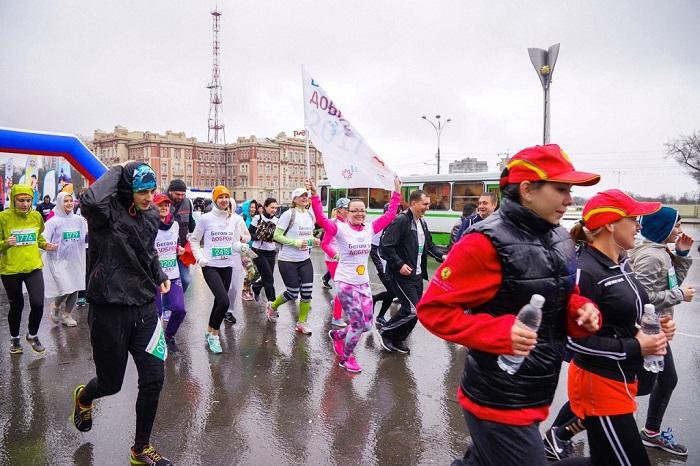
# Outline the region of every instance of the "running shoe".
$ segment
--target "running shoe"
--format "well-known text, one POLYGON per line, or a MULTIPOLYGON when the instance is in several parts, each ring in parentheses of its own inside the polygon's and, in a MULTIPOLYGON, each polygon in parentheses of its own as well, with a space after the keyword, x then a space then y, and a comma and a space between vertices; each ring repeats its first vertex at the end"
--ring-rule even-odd
POLYGON ((305 322, 297 322, 295 327, 296 331, 305 335, 311 335, 312 331, 311 330, 306 324, 305 322))
POLYGON ((225 315, 224 320, 229 323, 234 324, 237 322, 236 318, 233 314, 233 313, 229 311, 225 315))
POLYGON ((391 352, 396 352, 397 350, 389 338, 386 337, 381 334, 379 334, 380 343, 381 345, 386 351, 391 352))
POLYGON ((222 348, 220 344, 220 339, 218 335, 216 336, 210 334, 207 338, 209 346, 210 351, 214 353, 222 353, 222 348))
POLYGON ((38 336, 31 337, 27 334, 25 337, 25 341, 30 344, 31 347, 34 352, 38 354, 42 354, 45 352, 45 348, 41 343, 38 338, 38 336))
POLYGON ((175 353, 179 352, 179 348, 175 340, 175 336, 171 336, 173 337, 165 337, 165 339, 167 347, 169 353, 175 353))
POLYGON ((276 323, 279 316, 277 310, 275 310, 272 306, 272 302, 268 302, 267 306, 266 307, 266 313, 268 321, 273 322, 271 323, 276 323))
POLYGON ((66 315, 63 315, 61 319, 63 325, 69 327, 73 327, 77 326, 77 322, 74 320, 70 314, 66 315))
POLYGON ((23 349, 20 342, 20 337, 11 337, 10 340, 10 353, 13 354, 19 354, 23 353, 23 349))
POLYGON ((644 445, 650 447, 659 448, 670 453, 681 456, 686 456, 688 452, 686 447, 678 443, 673 439, 672 430, 670 426, 668 429, 654 435, 650 435, 646 428, 641 429, 640 436, 644 445))
POLYGON ((362 371, 362 369, 357 363, 354 357, 350 357, 346 359, 342 359, 339 364, 339 366, 345 369, 350 372, 354 373, 358 373, 362 371))
POLYGON ((254 299, 253 293, 252 292, 248 290, 244 290, 242 293, 242 299, 246 301, 253 301, 254 299))
POLYGON ((84 307, 86 305, 86 301, 85 298, 78 298, 76 305, 79 307, 84 307))
POLYGON ((322 287, 326 289, 332 289, 332 287, 329 282, 329 281, 325 279, 325 276, 322 276, 321 280, 322 282, 322 287))
POLYGON ((158 453, 152 445, 146 445, 141 453, 136 454, 132 446, 130 453, 130 463, 137 465, 164 466, 172 466, 172 462, 158 453))
POLYGON ((382 326, 386 325, 388 321, 382 316, 380 316, 376 318, 376 325, 381 327, 382 326))
POLYGON ((50 321, 54 324, 58 323, 60 319, 59 315, 60 309, 52 302, 50 305, 50 310, 49 317, 50 321))
POLYGON ((332 319, 331 324, 334 326, 342 328, 346 327, 348 324, 344 321, 341 319, 332 319))
POLYGON ((260 291, 262 290, 258 290, 256 293, 254 290, 253 295, 254 301, 258 302, 260 299, 260 291))
POLYGON ((552 426, 552 428, 546 432, 543 441, 547 459, 554 460, 561 460, 573 456, 573 443, 571 440, 565 441, 558 438, 556 434, 557 426, 552 426))
POLYGON ((86 385, 79 385, 74 390, 73 396, 74 410, 72 416, 72 421, 74 425, 79 431, 84 432, 91 430, 92 426, 92 411, 94 407, 94 403, 88 406, 83 406, 79 401, 79 397, 86 385))
POLYGON ((336 330, 331 330, 327 333, 331 339, 333 343, 333 348, 335 353, 339 356, 344 356, 345 340, 341 338, 341 339, 336 338, 336 330))
POLYGON ((208 343, 209 340, 209 336, 210 338, 211 334, 209 331, 205 331, 204 335, 205 339, 208 343))
POLYGON ((404 354, 406 354, 410 353, 410 349, 403 341, 399 341, 397 342, 393 342, 393 345, 397 352, 404 354))

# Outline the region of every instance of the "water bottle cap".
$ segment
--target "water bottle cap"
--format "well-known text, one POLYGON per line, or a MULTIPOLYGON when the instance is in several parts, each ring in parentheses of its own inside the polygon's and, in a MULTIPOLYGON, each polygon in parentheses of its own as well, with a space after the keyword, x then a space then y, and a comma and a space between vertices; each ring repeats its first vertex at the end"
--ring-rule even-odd
POLYGON ((655 313, 655 306, 652 304, 645 304, 644 307, 644 313, 650 313, 648 312, 655 313))
POLYGON ((536 307, 541 309, 544 305, 545 299, 544 297, 538 294, 533 294, 530 301, 530 304, 536 307))

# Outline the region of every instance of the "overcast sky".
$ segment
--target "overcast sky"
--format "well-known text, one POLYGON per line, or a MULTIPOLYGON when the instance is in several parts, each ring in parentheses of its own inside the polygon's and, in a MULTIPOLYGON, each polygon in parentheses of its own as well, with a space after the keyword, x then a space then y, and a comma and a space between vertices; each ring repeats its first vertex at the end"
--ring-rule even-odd
MULTIPOLYGON (((603 174, 598 187, 576 189, 574 193, 585 196, 613 187, 648 195, 697 191, 697 186, 672 159, 664 159, 664 142, 700 128, 700 44, 699 38, 700 1, 434 1, 394 0, 306 1, 218 1, 221 17, 221 74, 227 142, 242 136, 274 137, 278 133, 303 129, 301 69, 302 63, 374 149, 400 174, 434 173, 437 138, 434 130, 421 116, 452 118, 441 135, 442 172, 447 173, 449 161, 469 156, 484 160, 495 170, 499 154, 542 143, 542 87, 526 51, 561 43, 551 89, 551 139, 569 154, 577 168, 603 174)), ((115 126, 162 133, 170 129, 206 141, 212 61, 212 15, 216 2, 185 0, 122 0, 114 2, 51 0, 0 0, 0 126, 91 136, 96 128, 111 132, 115 126)))

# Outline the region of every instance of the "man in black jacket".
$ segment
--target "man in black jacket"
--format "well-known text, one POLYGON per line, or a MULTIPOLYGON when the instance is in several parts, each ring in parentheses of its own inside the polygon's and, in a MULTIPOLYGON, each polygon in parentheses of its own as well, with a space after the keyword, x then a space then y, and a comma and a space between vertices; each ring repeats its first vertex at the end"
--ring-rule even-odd
POLYGON ((51 197, 47 195, 43 197, 43 202, 36 205, 36 210, 41 214, 44 221, 46 221, 47 217, 52 210, 56 205, 50 202, 51 197))
POLYGON ((72 419, 76 428, 84 433, 92 428, 93 400, 120 392, 130 352, 138 371, 138 396, 136 402, 136 431, 130 459, 131 463, 167 466, 173 464, 157 452, 150 444, 150 436, 164 379, 164 342, 158 314, 154 304, 157 288, 164 294, 170 290, 170 281, 161 268, 154 245, 159 223, 159 214, 151 205, 156 186, 156 175, 148 165, 138 162, 128 162, 123 165, 113 167, 95 182, 80 198, 82 213, 87 220, 90 232, 90 268, 88 272, 87 300, 90 304, 89 325, 96 375, 89 383, 76 387, 73 394, 74 408, 72 419))
MULTIPOLYGON (((196 224, 193 215, 193 206, 191 200, 186 197, 187 186, 182 179, 173 179, 164 194, 172 200, 171 214, 178 223, 179 227, 179 236, 180 246, 185 247, 188 242, 187 235, 194 231, 196 224)), ((191 281, 190 271, 188 266, 184 265, 179 259, 178 264, 183 291, 183 293, 186 291, 191 281)), ((165 301, 163 307, 169 307, 165 301)))
POLYGON ((388 352, 398 352, 407 354, 410 350, 404 342, 417 323, 416 306, 423 293, 423 280, 428 280, 427 263, 428 253, 442 263, 445 257, 433 242, 426 223, 422 218, 430 205, 430 198, 424 190, 417 190, 412 192, 409 198, 410 205, 408 210, 398 215, 385 230, 380 243, 380 254, 387 262, 385 273, 390 280, 401 305, 399 310, 379 331, 382 345, 388 352))

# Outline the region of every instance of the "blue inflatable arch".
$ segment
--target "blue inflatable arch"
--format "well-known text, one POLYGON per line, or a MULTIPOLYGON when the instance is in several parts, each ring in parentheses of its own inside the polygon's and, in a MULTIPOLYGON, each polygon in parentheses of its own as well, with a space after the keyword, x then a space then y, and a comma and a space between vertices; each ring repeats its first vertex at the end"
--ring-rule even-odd
POLYGON ((106 167, 85 145, 79 138, 74 135, 13 129, 0 127, 0 152, 11 153, 18 153, 34 155, 57 156, 63 157, 85 177, 91 183, 107 171, 106 167))

